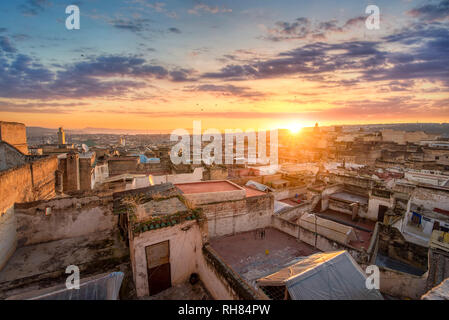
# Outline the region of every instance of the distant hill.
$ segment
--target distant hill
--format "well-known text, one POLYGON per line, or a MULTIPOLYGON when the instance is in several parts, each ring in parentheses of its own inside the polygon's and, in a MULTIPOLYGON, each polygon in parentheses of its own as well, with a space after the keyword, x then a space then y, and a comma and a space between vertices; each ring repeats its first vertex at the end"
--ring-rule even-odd
POLYGON ((41 127, 26 127, 26 130, 27 136, 39 136, 55 134, 57 133, 58 129, 54 129, 41 127))
POLYGON ((439 134, 445 137, 449 137, 449 123, 401 123, 397 124, 381 124, 365 125, 343 126, 345 128, 349 128, 354 129, 359 128, 363 128, 367 131, 377 131, 385 129, 399 130, 406 131, 423 131, 427 133, 439 134))

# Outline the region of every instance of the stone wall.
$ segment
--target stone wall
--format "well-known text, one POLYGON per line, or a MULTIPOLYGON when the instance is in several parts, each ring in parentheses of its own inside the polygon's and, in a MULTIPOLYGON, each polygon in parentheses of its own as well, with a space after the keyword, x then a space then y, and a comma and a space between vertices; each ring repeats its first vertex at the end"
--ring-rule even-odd
POLYGON ((94 158, 80 158, 79 160, 79 164, 80 186, 80 190, 87 191, 92 190, 95 181, 94 180, 94 167, 93 169, 94 158))
POLYGON ((24 124, 20 123, 10 122, 6 122, 0 121, 0 141, 4 141, 15 147, 17 149, 24 154, 28 154, 28 149, 26 133, 26 128, 24 124))
POLYGON ((122 158, 109 159, 108 164, 109 176, 119 175, 121 174, 135 172, 138 164, 140 162, 138 157, 120 157, 122 158))

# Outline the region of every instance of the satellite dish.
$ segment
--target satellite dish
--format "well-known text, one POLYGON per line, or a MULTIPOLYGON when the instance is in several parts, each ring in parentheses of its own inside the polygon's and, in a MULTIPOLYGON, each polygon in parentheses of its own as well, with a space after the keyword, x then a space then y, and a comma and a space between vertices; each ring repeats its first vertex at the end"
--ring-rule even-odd
POLYGON ((82 144, 82 148, 83 152, 88 152, 89 151, 89 147, 85 144, 82 144))

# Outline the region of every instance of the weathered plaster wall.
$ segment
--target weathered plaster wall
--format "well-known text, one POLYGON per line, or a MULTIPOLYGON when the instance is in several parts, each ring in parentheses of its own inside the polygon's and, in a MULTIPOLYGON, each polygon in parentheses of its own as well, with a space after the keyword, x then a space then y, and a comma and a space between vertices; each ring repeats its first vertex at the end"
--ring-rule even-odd
POLYGON ((263 293, 256 291, 233 270, 222 259, 209 245, 204 245, 198 265, 198 270, 200 277, 208 290, 215 299, 224 300, 234 300, 239 299, 248 300, 265 299, 266 297, 263 293))
POLYGON ((406 241, 404 237, 398 229, 380 224, 379 237, 378 252, 393 259, 398 260, 421 269, 426 271, 428 267, 428 248, 406 241))
POLYGON ((79 198, 73 197, 34 202, 28 203, 16 204, 14 209, 17 222, 17 234, 18 246, 23 246, 87 235, 93 233, 109 230, 113 230, 117 225, 118 221, 118 217, 112 213, 112 197, 101 198, 97 196, 79 198), (46 215, 47 207, 51 210, 50 214, 46 215))
POLYGON ((212 180, 224 180, 228 178, 228 169, 226 168, 210 168, 209 173, 209 179, 212 180))
POLYGON ((94 158, 80 158, 79 160, 79 164, 80 186, 80 190, 87 191, 91 190, 95 181, 94 178, 94 170, 93 166, 94 158))
POLYGON ((16 241, 16 223, 14 214, 13 207, 10 207, 4 214, 0 215, 0 271, 15 251, 17 242, 16 241))
POLYGON ((213 238, 213 237, 233 234, 265 227, 269 226, 271 222, 271 215, 273 214, 274 206, 274 197, 270 194, 261 196, 246 198, 239 200, 222 201, 215 203, 210 203, 199 206, 203 209, 203 212, 207 218, 209 227, 209 237, 213 238))
POLYGON ((135 172, 138 164, 139 162, 139 158, 137 157, 124 157, 117 159, 109 160, 108 163, 109 176, 119 175, 121 174, 135 172))
POLYGON ((344 186, 341 184, 337 184, 328 187, 322 191, 321 196, 321 211, 324 211, 329 208, 329 197, 330 195, 339 191, 343 190, 344 186))
POLYGON ((0 141, 0 171, 1 171, 16 167, 23 165, 27 162, 26 156, 20 152, 12 146, 4 142, 0 141))
POLYGON ((280 190, 276 190, 273 192, 275 199, 276 200, 280 200, 294 197, 297 194, 303 194, 307 192, 307 188, 304 184, 304 186, 295 187, 291 187, 284 189, 280 190))
POLYGON ((14 251, 16 244, 16 220, 12 209, 15 202, 24 202, 52 198, 55 194, 55 172, 57 169, 57 160, 55 156, 50 158, 44 158, 31 163, 26 164, 20 167, 0 172, 0 239, 7 239, 1 242, 0 261, 0 269, 4 266, 8 259, 11 251, 14 251))
POLYGON ((449 210, 449 193, 447 190, 443 190, 432 188, 416 187, 412 193, 411 198, 411 202, 417 205, 423 205, 423 207, 432 210, 436 207, 441 208, 439 209, 449 210))
POLYGON ((426 286, 427 272, 422 276, 417 276, 401 272, 386 268, 379 267, 380 273, 380 291, 389 295, 396 297, 415 299, 419 299, 426 291, 426 286))
POLYGON ((355 260, 359 263, 366 263, 370 258, 369 254, 365 251, 356 250, 356 249, 342 244, 318 234, 303 228, 297 224, 276 216, 272 216, 272 226, 277 229, 290 235, 298 239, 299 240, 311 245, 324 252, 328 251, 343 250, 347 250, 355 260))
POLYGON ((375 221, 378 219, 379 207, 381 205, 391 208, 394 206, 394 198, 389 198, 379 197, 372 194, 371 194, 369 198, 367 214, 366 214, 368 219, 375 221))
POLYGON ((147 267, 147 263, 145 251, 145 247, 165 241, 169 240, 171 279, 172 285, 180 284, 188 280, 191 274, 197 271, 197 262, 201 253, 203 241, 200 227, 196 221, 189 221, 171 227, 148 231, 134 236, 134 239, 130 234, 130 250, 133 267, 134 281, 136 288, 137 296, 141 297, 149 294, 147 267))
MULTIPOLYGON (((200 182, 203 178, 203 168, 195 168, 192 173, 184 173, 169 175, 149 175, 152 179, 154 184, 158 184, 170 182, 175 184, 180 183, 200 182)), ((147 187, 151 185, 149 181, 149 176, 143 177, 136 177, 136 188, 147 187)))

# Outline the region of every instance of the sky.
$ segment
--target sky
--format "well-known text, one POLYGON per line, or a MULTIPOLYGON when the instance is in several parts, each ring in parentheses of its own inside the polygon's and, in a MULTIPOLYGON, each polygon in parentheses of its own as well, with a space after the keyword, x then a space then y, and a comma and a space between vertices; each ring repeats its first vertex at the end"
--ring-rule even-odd
POLYGON ((77 128, 110 128, 155 131, 167 131, 179 128, 191 129, 193 121, 200 120, 203 128, 225 129, 229 128, 252 129, 297 128, 314 125, 317 121, 320 125, 420 122, 449 122, 449 0, 424 1, 410 0, 298 1, 266 0, 200 1, 188 0, 168 1, 132 0, 10 0, 0 2, 0 120, 21 122, 29 126, 77 128), (67 5, 78 5, 80 12, 80 30, 67 30, 65 21, 68 16, 65 12, 67 5), (365 23, 370 14, 365 12, 367 5, 376 5, 380 11, 379 29, 368 29, 365 23))

